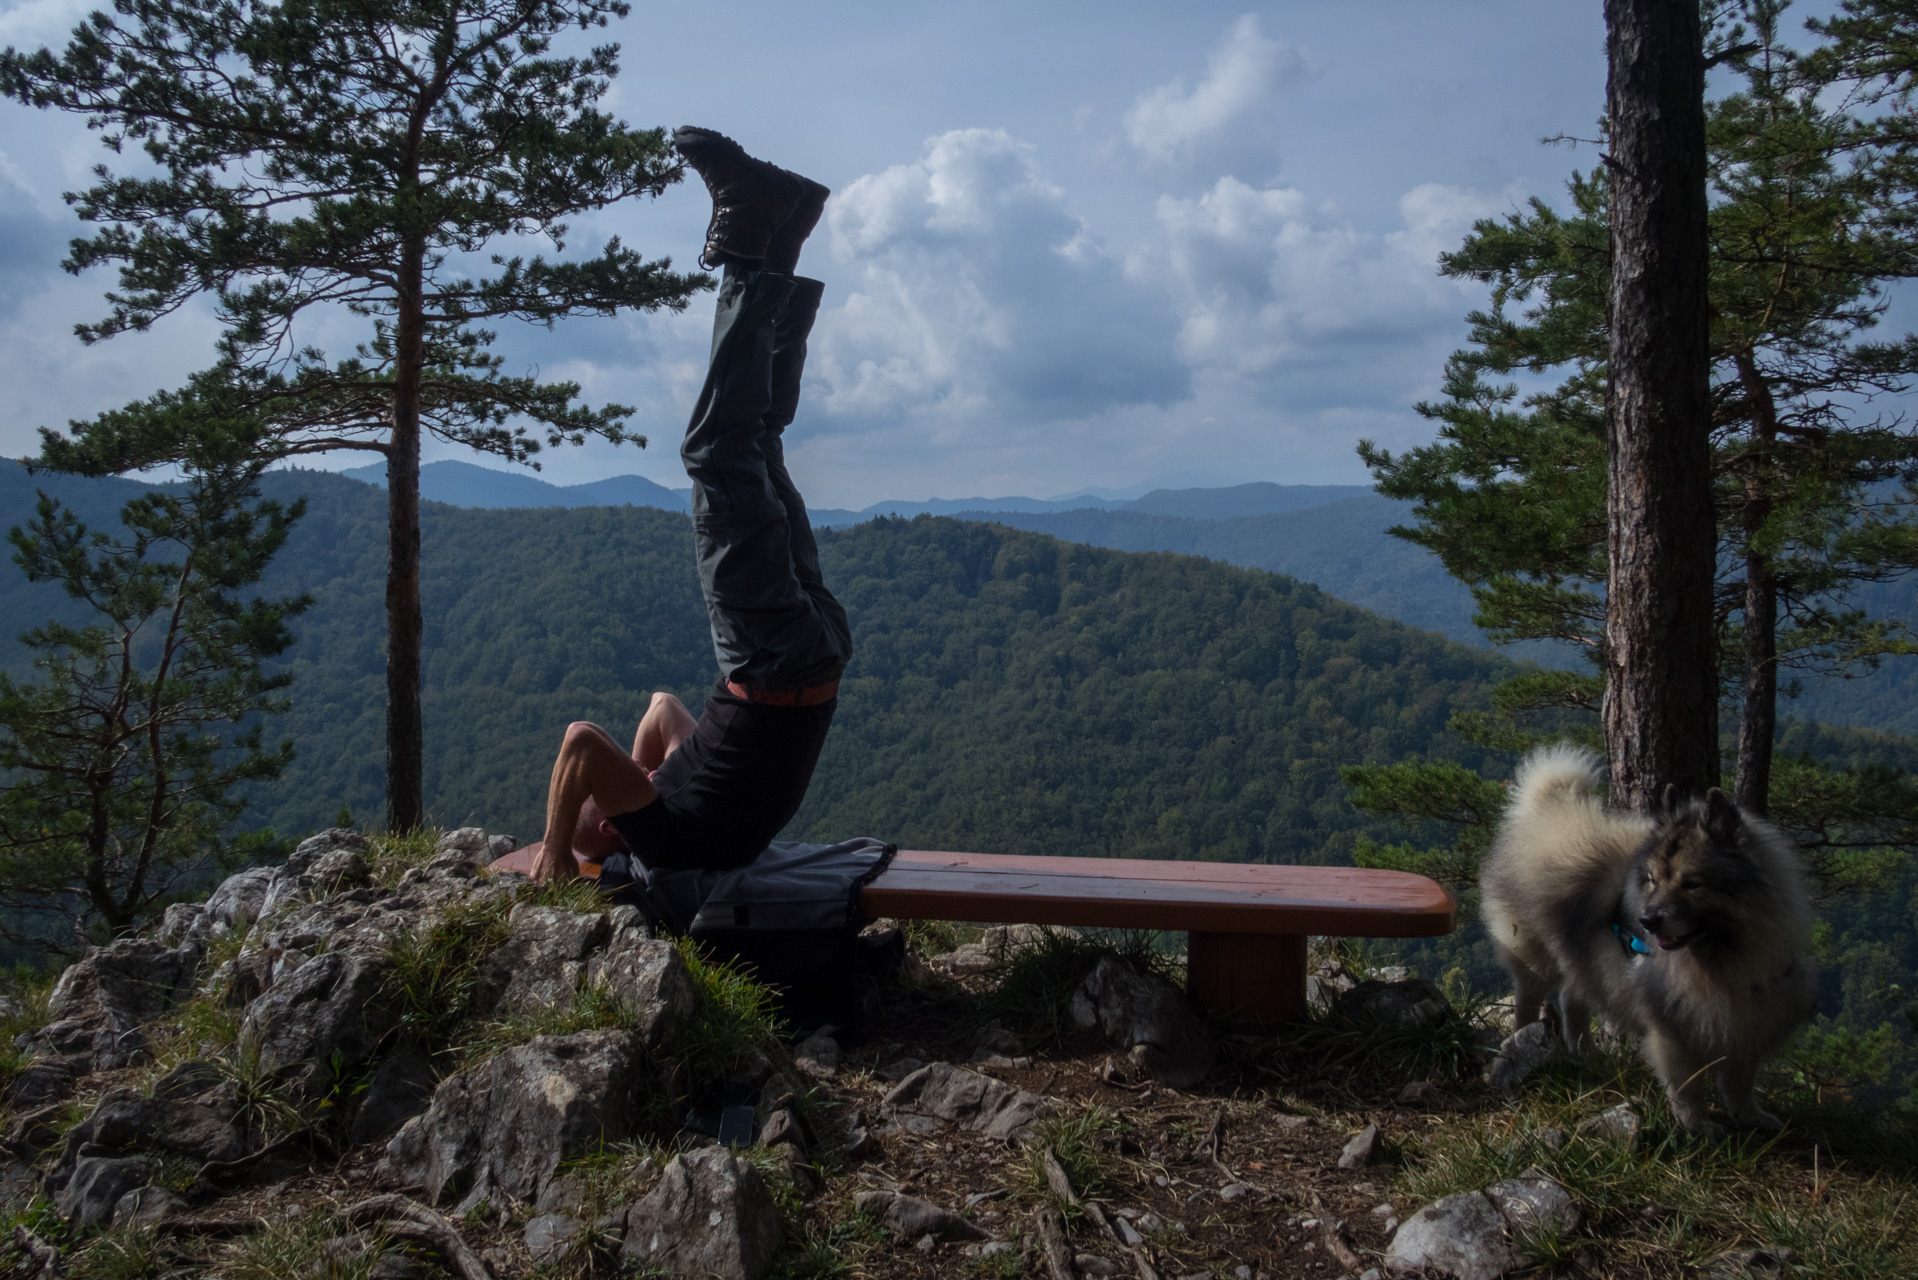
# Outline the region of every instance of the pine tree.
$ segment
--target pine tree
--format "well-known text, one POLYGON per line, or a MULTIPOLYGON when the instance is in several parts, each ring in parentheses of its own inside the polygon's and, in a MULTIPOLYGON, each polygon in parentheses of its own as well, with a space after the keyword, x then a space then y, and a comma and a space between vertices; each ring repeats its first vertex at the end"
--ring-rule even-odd
MULTIPOLYGON (((1840 852, 1879 837, 1918 842, 1918 806, 1905 788, 1875 788, 1883 803, 1870 815, 1869 789, 1798 762, 1773 776, 1779 671, 1847 675, 1914 648, 1902 625, 1846 607, 1845 594, 1856 585, 1899 577, 1918 565, 1918 436, 1873 400, 1905 389, 1918 369, 1918 339, 1868 340, 1888 304, 1887 283, 1912 274, 1915 243, 1886 177, 1893 153, 1859 145, 1857 117, 1826 102, 1833 72, 1812 70, 1779 40, 1779 4, 1750 5, 1751 27, 1719 33, 1742 88, 1709 108, 1712 496, 1719 568, 1714 619, 1723 696, 1740 710, 1735 794, 1749 809, 1774 812, 1814 847, 1833 850, 1832 876, 1862 874, 1859 858, 1840 852), (1817 816, 1824 796, 1844 834, 1817 816)), ((1485 744, 1521 749, 1538 736, 1519 727, 1525 713, 1593 710, 1604 694, 1607 452, 1604 418, 1610 387, 1606 301, 1613 269, 1606 229, 1608 178, 1575 174, 1565 215, 1534 199, 1527 211, 1479 223, 1460 250, 1442 257, 1442 271, 1492 285, 1491 308, 1471 315, 1471 346, 1451 356, 1441 399, 1419 409, 1438 424, 1437 442, 1396 456, 1365 443, 1360 450, 1387 495, 1416 500, 1414 525, 1393 531, 1431 549, 1477 596, 1480 623, 1498 641, 1544 638, 1580 646, 1596 671, 1532 674, 1505 692, 1495 716, 1461 720, 1458 727, 1485 744), (1511 375, 1558 375, 1558 384, 1521 398, 1511 375)), ((1355 803, 1388 811, 1427 812, 1401 802, 1420 788, 1415 764, 1388 774, 1354 770, 1355 803)))
POLYGON ((122 508, 120 536, 93 531, 42 493, 33 521, 10 532, 16 559, 30 581, 56 583, 91 608, 92 619, 77 627, 51 622, 22 635, 40 679, 28 683, 0 673, 0 906, 0 929, 12 942, 60 947, 60 919, 116 936, 131 929, 189 873, 226 865, 272 843, 271 831, 230 838, 226 832, 246 805, 236 789, 276 778, 294 756, 290 742, 266 745, 262 717, 283 711, 291 675, 266 668, 293 643, 288 623, 308 606, 307 598, 266 599, 249 594, 305 507, 258 499, 256 440, 231 423, 204 424, 181 484, 134 499, 122 508))
POLYGON ((185 458, 201 421, 241 413, 266 425, 260 448, 276 457, 358 448, 384 455, 389 473, 387 825, 404 830, 422 822, 418 475, 422 432, 517 462, 529 462, 543 443, 628 440, 625 406, 581 406, 576 384, 505 373, 488 326, 506 318, 548 325, 566 316, 682 306, 711 281, 644 258, 614 237, 588 261, 477 255, 503 236, 542 235, 563 251, 568 218, 640 194, 656 195, 682 175, 660 130, 635 131, 595 108, 618 70, 616 44, 572 58, 552 55, 554 37, 627 15, 625 0, 433 0, 340 4, 333 0, 128 0, 78 26, 65 52, 0 53, 0 90, 29 104, 83 114, 112 151, 137 143, 156 173, 115 174, 100 166, 95 186, 68 198, 98 233, 72 243, 67 269, 118 266, 106 318, 77 328, 88 343, 139 330, 209 294, 223 326, 218 363, 180 388, 43 438, 42 463, 98 475, 185 458), (346 313, 369 328, 353 356, 334 358, 302 340, 300 325, 346 313))

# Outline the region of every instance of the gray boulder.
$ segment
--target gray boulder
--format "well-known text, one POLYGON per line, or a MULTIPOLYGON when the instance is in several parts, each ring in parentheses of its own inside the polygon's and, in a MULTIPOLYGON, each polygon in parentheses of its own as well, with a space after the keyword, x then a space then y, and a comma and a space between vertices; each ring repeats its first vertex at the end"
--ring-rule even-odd
POLYGON ((487 983, 501 990, 497 1008, 506 1015, 569 1005, 585 976, 587 959, 606 944, 610 930, 605 914, 584 914, 563 908, 520 905, 513 907, 509 919, 510 937, 487 959, 487 983))
POLYGON ((1409 978, 1392 982, 1366 980, 1340 995, 1334 1005, 1334 1015, 1348 1022, 1376 1027, 1388 1031, 1414 1031, 1437 1028, 1453 1015, 1449 1002, 1437 986, 1423 979, 1409 978))
POLYGON ((68 1132, 60 1170, 73 1169, 83 1151, 97 1154, 136 1152, 174 1154, 200 1162, 234 1160, 250 1150, 247 1135, 233 1125, 225 1111, 190 1100, 148 1097, 132 1089, 113 1089, 104 1094, 91 1114, 68 1132))
POLYGON ((1582 1121, 1576 1127, 1576 1132, 1580 1135, 1634 1149, 1639 1144, 1642 1130, 1642 1120, 1630 1103, 1620 1103, 1582 1121))
POLYGON ((149 1183, 158 1163, 146 1156, 116 1156, 89 1154, 79 1157, 71 1175, 54 1200, 56 1209, 76 1230, 108 1225, 121 1198, 130 1192, 149 1183))
POLYGON ((219 937, 230 931, 243 931, 259 918, 272 882, 281 873, 277 867, 254 867, 239 872, 227 878, 205 902, 198 924, 207 937, 219 937))
POLYGON ((1525 1169, 1518 1177, 1501 1181, 1486 1188, 1484 1193, 1501 1212, 1517 1239, 1547 1234, 1568 1235, 1577 1230, 1582 1220, 1582 1215, 1573 1197, 1565 1187, 1536 1167, 1525 1169))
POLYGON ((604 990, 637 1019, 638 1038, 647 1049, 657 1049, 673 1041, 698 1010, 699 995, 690 972, 672 943, 650 938, 643 924, 622 923, 622 912, 615 911, 611 941, 587 964, 587 981, 604 990))
POLYGON ((619 1029, 537 1038, 442 1080, 426 1113, 408 1121, 388 1144, 385 1167, 402 1182, 425 1186, 430 1199, 438 1200, 453 1188, 462 1211, 482 1202, 535 1201, 560 1164, 600 1145, 623 1140, 632 1132, 646 1086, 644 1053, 634 1034, 619 1029))
POLYGON ((1537 1021, 1527 1025, 1502 1041, 1484 1074, 1487 1083, 1504 1092, 1512 1092, 1553 1057, 1556 1047, 1546 1022, 1537 1021))
POLYGON ((1161 1083, 1174 1088, 1190 1088, 1200 1083, 1216 1063, 1218 1047, 1212 1032, 1181 991, 1160 977, 1136 973, 1114 957, 1102 957, 1074 995, 1068 1008, 1071 1019, 1079 1029, 1098 1028, 1111 1042, 1127 1049, 1134 1064, 1161 1083))
POLYGON ((375 852, 371 840, 359 831, 349 828, 330 828, 317 833, 300 843, 286 861, 284 870, 293 875, 305 875, 327 856, 340 851, 351 851, 368 858, 375 852))
POLYGON ((116 1203, 111 1216, 111 1225, 116 1228, 151 1226, 186 1209, 189 1203, 181 1196, 167 1188, 155 1185, 147 1185, 125 1193, 116 1203))
POLYGON ((885 1106, 957 1123, 963 1128, 1001 1139, 1025 1138, 1035 1122, 1050 1110, 1050 1103, 1038 1095, 1015 1088, 1000 1081, 944 1063, 933 1063, 907 1076, 885 1097, 885 1106))
POLYGON ((64 1057, 39 1057, 32 1060, 13 1077, 0 1092, 0 1097, 17 1112, 25 1112, 71 1096, 75 1089, 76 1075, 73 1068, 64 1057))
POLYGON ((1356 1169, 1368 1167, 1380 1161, 1384 1154, 1384 1146, 1378 1125, 1372 1123, 1346 1143, 1337 1162, 1340 1169, 1356 1169))
POLYGON ((1425 1270, 1459 1280, 1497 1280, 1518 1263, 1507 1240, 1507 1222, 1499 1210, 1482 1192, 1474 1191, 1447 1196, 1423 1208, 1403 1223, 1394 1235, 1385 1258, 1386 1269, 1398 1272, 1425 1270))
POLYGON ((150 939, 130 936, 103 947, 89 947, 81 961, 65 970, 48 998, 49 1023, 34 1034, 30 1043, 66 1059, 77 1072, 119 1068, 141 1061, 147 1050, 143 1028, 189 994, 200 956, 196 947, 171 948, 150 939))
POLYGON ((621 1257, 622 1265, 671 1277, 755 1280, 765 1274, 784 1240, 778 1210, 768 1189, 754 1168, 724 1148, 710 1147, 678 1156, 667 1165, 653 1191, 629 1209, 621 1257))
POLYGON ((990 1240, 991 1235, 965 1218, 922 1199, 890 1191, 873 1191, 856 1194, 855 1199, 856 1208, 884 1223, 900 1240, 917 1240, 929 1235, 939 1242, 965 1242, 990 1240))
POLYGON ((544 1263, 565 1253, 577 1238, 584 1227, 577 1219, 563 1214, 542 1214, 531 1219, 526 1225, 523 1238, 535 1264, 544 1263))
POLYGON ((281 1073, 298 1095, 309 1100, 323 1097, 333 1084, 336 1062, 340 1070, 355 1071, 372 1060, 381 1041, 398 1022, 399 1010, 382 988, 392 964, 380 955, 350 950, 331 950, 300 963, 249 1006, 242 1024, 241 1039, 258 1047, 262 1067, 281 1073))
POLYGON ((407 1120, 425 1111, 432 1100, 436 1079, 431 1062, 418 1048, 409 1043, 397 1046, 382 1057, 369 1082, 353 1119, 349 1139, 354 1145, 386 1139, 407 1120))

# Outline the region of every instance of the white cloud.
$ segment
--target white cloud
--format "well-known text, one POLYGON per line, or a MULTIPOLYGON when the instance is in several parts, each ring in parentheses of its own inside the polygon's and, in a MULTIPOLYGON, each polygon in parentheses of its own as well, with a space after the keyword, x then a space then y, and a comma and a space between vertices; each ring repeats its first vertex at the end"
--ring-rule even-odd
POLYGON ((845 188, 831 205, 831 250, 856 281, 844 303, 822 316, 809 374, 814 402, 827 416, 854 421, 913 417, 940 431, 987 418, 1026 423, 1038 417, 1083 416, 1128 403, 1165 403, 1185 396, 1188 376, 1171 351, 1175 324, 1160 293, 1128 275, 1122 260, 1106 251, 1038 167, 1032 148, 1000 130, 964 129, 930 139, 921 160, 860 178, 845 188))
POLYGON ((1161 162, 1182 158, 1198 146, 1218 139, 1234 125, 1266 103, 1279 89, 1304 77, 1307 71, 1305 60, 1293 46, 1264 36, 1257 14, 1246 14, 1234 23, 1211 55, 1205 76, 1188 92, 1182 77, 1141 94, 1125 115, 1123 125, 1127 139, 1147 157, 1161 162))
MULTIPOLYGON (((1195 368, 1221 375, 1264 380, 1318 376, 1338 365, 1341 350, 1361 346, 1379 369, 1391 369, 1393 348, 1417 344, 1457 323, 1463 297, 1460 287, 1436 276, 1436 252, 1456 244, 1473 219, 1490 213, 1511 198, 1434 185, 1418 187, 1399 201, 1402 229, 1381 235, 1356 228, 1333 205, 1284 187, 1259 189, 1228 175, 1198 198, 1160 197, 1157 213, 1165 236, 1163 263, 1181 300, 1180 356, 1195 368)), ((1345 390, 1352 403, 1400 392, 1401 380, 1375 376, 1345 390)))

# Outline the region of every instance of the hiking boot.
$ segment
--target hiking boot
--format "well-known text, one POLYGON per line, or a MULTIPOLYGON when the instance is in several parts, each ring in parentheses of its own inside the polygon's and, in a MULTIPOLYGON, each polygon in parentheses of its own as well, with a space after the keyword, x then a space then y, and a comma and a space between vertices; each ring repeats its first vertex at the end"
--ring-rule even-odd
MULTIPOLYGON (((805 179, 750 156, 734 140, 711 130, 687 126, 675 130, 672 143, 682 158, 704 179, 714 206, 700 260, 702 266, 715 269, 728 259, 756 262, 765 258, 774 234, 806 196, 805 179)), ((796 263, 797 244, 792 251, 796 263)))
POLYGON ((792 214, 773 232, 765 257, 765 270, 785 274, 794 274, 802 245, 819 221, 831 189, 801 176, 782 169, 800 185, 800 195, 792 214))

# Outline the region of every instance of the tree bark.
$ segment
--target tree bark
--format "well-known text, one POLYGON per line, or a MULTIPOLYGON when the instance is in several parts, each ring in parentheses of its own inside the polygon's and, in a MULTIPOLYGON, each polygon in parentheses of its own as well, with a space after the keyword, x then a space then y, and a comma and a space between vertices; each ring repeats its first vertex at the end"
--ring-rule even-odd
POLYGON ((1734 798, 1739 805, 1758 815, 1768 814, 1768 798, 1776 724, 1777 666, 1776 660, 1777 580, 1768 556, 1757 546, 1773 508, 1767 488, 1772 449, 1777 433, 1776 407, 1770 389, 1749 353, 1735 359, 1741 385, 1750 407, 1751 437, 1747 468, 1743 528, 1746 547, 1742 689, 1742 701, 1734 798))
POLYGON ((395 377, 392 395, 392 430, 388 450, 389 556, 386 597, 388 633, 387 682, 386 828, 391 833, 405 832, 423 825, 423 724, 421 698, 420 500, 419 496, 421 391, 423 372, 423 243, 410 238, 402 250, 395 329, 395 377))
POLYGON ((1613 261, 1607 415, 1610 471, 1604 722, 1614 805, 1645 812, 1669 783, 1695 794, 1718 782, 1717 689, 1713 616, 1715 537, 1711 499, 1703 44, 1699 8, 1686 0, 1607 0, 1610 218, 1613 261))

